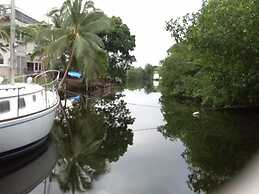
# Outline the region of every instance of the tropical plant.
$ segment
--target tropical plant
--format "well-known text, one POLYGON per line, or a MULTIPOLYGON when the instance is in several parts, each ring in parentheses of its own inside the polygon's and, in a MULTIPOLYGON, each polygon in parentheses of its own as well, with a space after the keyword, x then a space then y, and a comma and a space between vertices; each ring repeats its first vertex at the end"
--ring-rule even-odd
POLYGON ((43 22, 42 23, 31 25, 28 27, 19 27, 22 32, 25 36, 25 42, 29 42, 34 44, 34 48, 32 53, 30 53, 32 59, 36 58, 37 57, 41 59, 43 63, 45 68, 49 67, 53 68, 55 64, 59 61, 59 57, 56 53, 48 51, 49 47, 49 45, 58 37, 53 33, 52 26, 43 22))
POLYGON ((113 16, 111 19, 111 21, 113 28, 111 31, 99 33, 99 35, 102 39, 104 43, 105 47, 106 52, 107 50, 108 56, 108 73, 111 78, 117 80, 115 79, 120 79, 125 84, 127 72, 132 64, 132 63, 136 61, 135 56, 131 54, 131 51, 133 51, 136 45, 135 44, 135 36, 131 34, 130 30, 126 24, 124 24, 121 18, 113 16))
POLYGON ((65 72, 59 86, 61 87, 64 82, 67 75, 68 71, 73 65, 77 67, 86 74, 88 79, 90 79, 103 72, 104 74, 107 63, 107 57, 105 52, 103 49, 104 45, 101 39, 97 34, 103 31, 108 30, 111 28, 110 20, 106 16, 101 10, 95 8, 92 1, 76 0, 66 0, 60 9, 52 10, 49 14, 55 26, 31 26, 34 28, 36 33, 32 37, 37 37, 41 38, 38 40, 40 53, 47 57, 51 56, 51 59, 60 60, 65 53, 65 60, 66 64, 64 68, 65 72))

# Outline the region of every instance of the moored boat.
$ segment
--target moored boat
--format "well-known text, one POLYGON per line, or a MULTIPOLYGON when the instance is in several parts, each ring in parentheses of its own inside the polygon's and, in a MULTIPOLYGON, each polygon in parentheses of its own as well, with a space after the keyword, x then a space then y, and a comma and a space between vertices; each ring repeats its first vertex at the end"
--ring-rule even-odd
POLYGON ((35 145, 39 145, 46 137, 50 132, 60 100, 57 90, 57 85, 59 78, 59 71, 47 71, 36 75, 15 77, 14 67, 17 66, 16 62, 15 47, 16 43, 15 22, 15 0, 11 0, 10 33, 10 42, 7 43, 10 45, 10 57, 9 61, 10 71, 9 83, 6 84, 4 78, 0 79, 0 155, 0 159, 9 156, 13 157, 17 153, 21 153, 25 150, 29 150, 28 147, 32 147, 35 145))
POLYGON ((60 100, 57 91, 57 84, 59 73, 56 71, 49 71, 42 73, 35 77, 31 83, 32 78, 28 78, 28 83, 19 83, 3 85, 0 85, 0 156, 5 155, 12 154, 16 151, 20 151, 24 148, 31 146, 47 136, 51 130, 60 100), (37 83, 40 78, 45 79, 47 74, 51 74, 55 74, 56 78, 50 82, 46 82, 41 84, 37 83))

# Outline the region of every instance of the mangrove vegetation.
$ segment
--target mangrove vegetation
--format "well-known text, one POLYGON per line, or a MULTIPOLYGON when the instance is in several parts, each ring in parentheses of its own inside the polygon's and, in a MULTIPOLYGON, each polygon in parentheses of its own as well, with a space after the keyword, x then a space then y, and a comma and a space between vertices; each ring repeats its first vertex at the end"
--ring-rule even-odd
POLYGON ((198 12, 181 17, 172 19, 166 23, 166 31, 170 32, 176 43, 169 49, 167 58, 162 61, 161 75, 162 79, 161 83, 162 89, 162 93, 166 96, 173 96, 183 99, 189 98, 196 99, 202 106, 218 108, 257 106, 259 102, 259 41, 258 37, 259 11, 259 2, 252 0, 209 0, 203 2, 202 8, 198 12))

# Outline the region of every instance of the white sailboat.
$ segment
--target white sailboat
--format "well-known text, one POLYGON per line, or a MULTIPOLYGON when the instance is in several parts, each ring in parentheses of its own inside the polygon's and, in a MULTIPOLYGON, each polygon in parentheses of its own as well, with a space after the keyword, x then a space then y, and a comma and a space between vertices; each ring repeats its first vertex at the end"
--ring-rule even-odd
MULTIPOLYGON (((21 152, 37 144, 48 136, 53 124, 56 113, 60 100, 57 90, 57 84, 59 75, 59 71, 47 71, 33 77, 24 76, 22 80, 27 80, 24 82, 16 82, 14 76, 13 69, 14 61, 15 29, 15 5, 14 0, 12 0, 11 29, 11 38, 10 49, 11 53, 10 64, 10 74, 11 78, 10 84, 0 84, 0 158, 9 155, 13 155, 21 152)), ((21 77, 19 77, 20 81, 21 77)))

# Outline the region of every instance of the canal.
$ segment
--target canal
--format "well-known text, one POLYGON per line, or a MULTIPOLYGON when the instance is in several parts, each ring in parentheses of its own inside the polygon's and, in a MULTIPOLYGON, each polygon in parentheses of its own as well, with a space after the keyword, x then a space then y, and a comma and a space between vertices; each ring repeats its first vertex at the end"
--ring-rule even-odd
MULTIPOLYGON (((75 193, 102 194, 181 194, 210 193, 235 180, 255 157, 259 147, 259 112, 254 110, 212 111, 199 109, 190 102, 184 104, 175 100, 164 97, 158 92, 141 89, 127 90, 110 96, 105 99, 98 99, 82 100, 72 109, 64 110, 66 116, 57 121, 53 129, 53 133, 45 149, 35 157, 32 153, 19 160, 19 165, 15 162, 7 164, 8 168, 0 171, 0 193, 11 193, 28 192, 32 194, 45 193, 52 194, 75 193), (194 117, 192 113, 198 111, 199 115, 194 117)), ((7 167, 2 165, 2 169, 7 167)))

